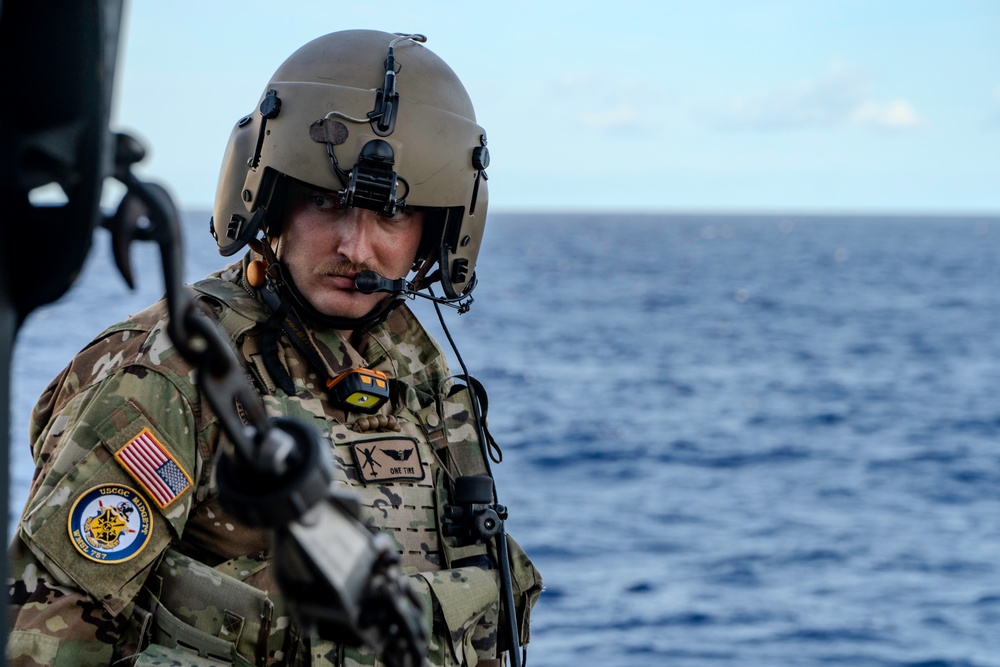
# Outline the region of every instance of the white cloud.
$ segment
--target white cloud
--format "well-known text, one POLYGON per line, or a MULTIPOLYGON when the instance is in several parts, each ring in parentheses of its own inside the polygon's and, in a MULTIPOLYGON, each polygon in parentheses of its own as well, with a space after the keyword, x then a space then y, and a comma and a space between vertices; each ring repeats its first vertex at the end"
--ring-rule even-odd
POLYGON ((869 101, 860 105, 851 113, 850 121, 859 125, 881 129, 896 130, 903 130, 918 127, 921 123, 921 119, 911 104, 905 100, 898 100, 888 103, 881 103, 874 101, 869 101))
POLYGON ((878 130, 909 130, 921 125, 921 117, 909 101, 902 99, 886 102, 876 99, 872 78, 865 72, 835 63, 827 74, 790 85, 736 98, 720 113, 716 114, 714 124, 718 127, 731 130, 787 130, 855 125, 878 130))

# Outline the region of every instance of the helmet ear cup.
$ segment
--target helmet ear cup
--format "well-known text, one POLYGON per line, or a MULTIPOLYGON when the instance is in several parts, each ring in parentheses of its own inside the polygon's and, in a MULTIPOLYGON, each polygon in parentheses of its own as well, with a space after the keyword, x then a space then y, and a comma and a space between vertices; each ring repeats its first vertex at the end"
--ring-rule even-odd
POLYGON ((260 231, 264 231, 267 236, 274 237, 279 236, 283 224, 286 196, 285 178, 276 172, 268 171, 261 182, 257 205, 251 214, 245 211, 229 213, 229 220, 223 224, 223 220, 212 215, 212 232, 218 243, 220 254, 230 256, 238 252, 255 238, 260 231))
POLYGON ((248 167, 246 161, 251 156, 257 131, 254 116, 248 115, 240 119, 234 127, 226 148, 220 173, 211 223, 212 233, 216 240, 220 254, 228 257, 240 251, 258 233, 260 220, 252 221, 253 213, 245 201, 243 185, 246 179, 248 167))
POLYGON ((475 273, 475 264, 482 236, 482 226, 485 213, 485 197, 481 200, 482 208, 482 216, 469 216, 463 206, 444 210, 444 224, 438 259, 441 286, 447 298, 458 299, 470 293, 476 284, 475 273))

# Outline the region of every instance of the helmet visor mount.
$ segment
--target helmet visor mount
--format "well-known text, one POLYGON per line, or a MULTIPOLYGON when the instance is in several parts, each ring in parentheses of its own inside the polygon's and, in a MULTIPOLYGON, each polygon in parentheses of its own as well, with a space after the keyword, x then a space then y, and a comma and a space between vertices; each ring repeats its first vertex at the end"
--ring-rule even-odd
POLYGON ((367 142, 362 149, 357 161, 349 173, 344 172, 337 160, 333 144, 328 142, 328 153, 334 170, 344 187, 337 192, 341 205, 364 208, 375 211, 387 217, 393 217, 399 208, 406 206, 405 198, 409 190, 409 184, 393 170, 394 162, 394 154, 391 144, 378 138, 367 142), (400 184, 404 188, 402 196, 397 196, 400 184))

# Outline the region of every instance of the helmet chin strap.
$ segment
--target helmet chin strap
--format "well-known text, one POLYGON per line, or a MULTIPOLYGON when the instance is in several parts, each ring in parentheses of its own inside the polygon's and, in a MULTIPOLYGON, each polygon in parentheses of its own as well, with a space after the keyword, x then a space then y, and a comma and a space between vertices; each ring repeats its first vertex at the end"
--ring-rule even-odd
POLYGON ((260 251, 264 256, 268 265, 266 273, 267 281, 263 289, 271 291, 281 299, 290 300, 295 311, 304 319, 321 328, 327 328, 342 331, 365 332, 377 326, 387 319, 391 312, 402 304, 406 297, 393 295, 382 300, 366 315, 356 318, 350 318, 327 315, 319 311, 299 290, 286 266, 281 263, 265 238, 259 242, 260 251))

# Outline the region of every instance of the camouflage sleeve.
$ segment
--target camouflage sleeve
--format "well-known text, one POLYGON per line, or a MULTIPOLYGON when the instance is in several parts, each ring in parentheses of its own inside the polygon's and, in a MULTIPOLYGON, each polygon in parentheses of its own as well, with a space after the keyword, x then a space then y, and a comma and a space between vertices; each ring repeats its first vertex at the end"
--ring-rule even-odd
POLYGON ((69 371, 62 378, 65 403, 44 415, 46 422, 33 428, 33 451, 37 468, 28 499, 11 547, 10 628, 8 654, 11 664, 109 665, 112 648, 133 608, 132 603, 160 554, 182 533, 191 506, 194 482, 200 472, 196 424, 187 389, 176 376, 137 365, 120 367, 81 391, 79 374, 69 371))
POLYGON ((8 611, 9 634, 7 647, 8 665, 19 667, 32 667, 36 665, 58 665, 103 666, 111 664, 113 648, 119 636, 119 624, 93 597, 74 587, 62 585, 49 574, 20 539, 15 537, 9 552, 11 584, 8 611))

